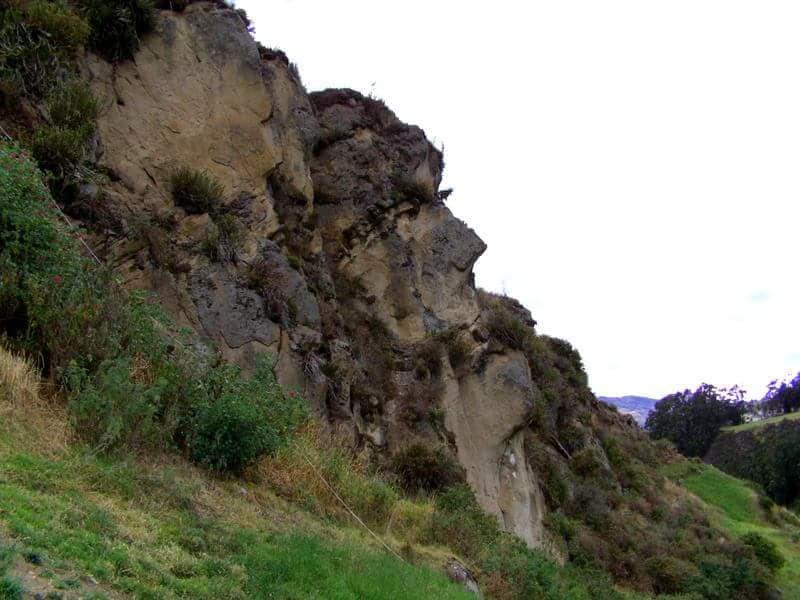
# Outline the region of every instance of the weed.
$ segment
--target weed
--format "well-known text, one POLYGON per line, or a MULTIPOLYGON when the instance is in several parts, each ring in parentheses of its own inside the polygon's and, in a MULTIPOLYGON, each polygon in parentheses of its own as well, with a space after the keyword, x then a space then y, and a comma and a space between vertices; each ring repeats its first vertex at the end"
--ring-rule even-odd
POLYGON ((188 167, 181 167, 172 173, 170 180, 170 187, 173 198, 177 204, 190 213, 208 213, 213 215, 217 213, 221 206, 224 194, 224 187, 207 172, 195 170, 188 167))
POLYGON ((78 0, 91 29, 88 41, 89 47, 109 61, 119 61, 131 58, 140 46, 140 36, 154 29, 156 24, 156 12, 152 0, 78 0))

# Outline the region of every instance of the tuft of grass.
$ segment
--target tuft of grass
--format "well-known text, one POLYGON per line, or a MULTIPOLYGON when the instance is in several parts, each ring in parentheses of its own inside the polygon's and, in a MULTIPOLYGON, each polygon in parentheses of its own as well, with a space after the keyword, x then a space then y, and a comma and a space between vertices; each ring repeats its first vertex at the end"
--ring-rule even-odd
POLYGON ((494 300, 489 307, 489 312, 486 323, 489 330, 492 336, 503 344, 515 350, 526 351, 530 345, 533 335, 533 331, 528 327, 506 307, 500 301, 494 300))
POLYGON ((28 359, 14 354, 0 345, 0 401, 6 402, 15 407, 34 406, 39 403, 39 378, 33 365, 28 359))
POLYGON ((24 592, 22 585, 17 580, 7 576, 0 577, 0 600, 22 600, 24 592))
POLYGON ((64 2, 50 2, 42 0, 30 2, 16 2, 0 11, 0 78, 6 88, 15 88, 23 94, 29 94, 39 98, 58 85, 66 74, 74 72, 74 56, 85 43, 89 30, 85 21, 64 2))
POLYGON ((386 524, 399 497, 399 493, 393 486, 378 475, 368 473, 368 465, 363 457, 354 456, 345 440, 323 434, 317 425, 309 423, 304 430, 287 446, 278 451, 274 457, 263 460, 258 467, 258 473, 280 496, 319 516, 336 520, 342 523, 352 523, 352 516, 336 497, 326 483, 330 484, 339 496, 368 524, 379 526, 386 524))
POLYGON ((206 171, 199 171, 185 166, 174 171, 170 178, 170 188, 174 201, 190 213, 208 213, 214 215, 218 212, 224 198, 224 187, 206 171))
POLYGON ((132 58, 140 45, 140 36, 154 29, 157 22, 156 10, 152 0, 77 0, 90 27, 88 46, 108 61, 115 62, 132 58))
POLYGON ((50 124, 40 128, 36 131, 33 138, 32 151, 41 168, 54 174, 58 179, 68 181, 85 160, 88 143, 94 134, 97 109, 97 102, 88 86, 83 82, 72 80, 53 91, 47 99, 46 104, 50 118, 50 124))

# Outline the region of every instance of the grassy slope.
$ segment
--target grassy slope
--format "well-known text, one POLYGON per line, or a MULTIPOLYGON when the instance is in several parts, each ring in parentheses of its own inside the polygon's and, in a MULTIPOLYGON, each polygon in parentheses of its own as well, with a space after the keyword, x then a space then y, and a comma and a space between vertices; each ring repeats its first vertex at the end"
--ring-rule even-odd
POLYGON ((784 420, 793 420, 800 419, 800 412, 788 413, 790 414, 781 415, 757 421, 750 422, 735 426, 722 427, 722 431, 735 432, 757 429, 778 423, 784 420))
POLYGON ((785 598, 800 598, 800 528, 789 522, 797 522, 796 517, 777 507, 772 509, 772 514, 769 519, 766 511, 759 506, 758 494, 747 482, 730 476, 709 465, 695 462, 686 461, 672 464, 665 468, 665 474, 679 481, 686 487, 710 506, 717 509, 714 515, 715 525, 735 537, 740 537, 749 532, 757 532, 775 542, 786 559, 786 563, 778 573, 778 583, 784 593, 785 598))
POLYGON ((258 484, 215 479, 174 457, 144 464, 103 459, 63 442, 63 416, 55 409, 35 423, 26 422, 0 404, 0 560, 0 575, 12 565, 10 574, 15 576, 36 573, 38 581, 71 597, 104 598, 132 595, 141 598, 421 598, 469 598, 468 594, 428 567, 406 564, 374 546, 361 532, 324 523, 278 499, 258 484))

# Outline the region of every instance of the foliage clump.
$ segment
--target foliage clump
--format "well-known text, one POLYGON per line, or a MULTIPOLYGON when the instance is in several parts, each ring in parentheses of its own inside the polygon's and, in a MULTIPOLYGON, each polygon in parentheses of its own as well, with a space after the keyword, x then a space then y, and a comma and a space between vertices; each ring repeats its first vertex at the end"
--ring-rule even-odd
POLYGON ((77 80, 72 80, 55 90, 48 98, 46 104, 50 117, 50 124, 39 128, 34 135, 32 147, 33 153, 41 168, 53 174, 55 178, 63 184, 71 181, 76 178, 75 172, 84 162, 88 143, 94 134, 97 109, 97 102, 87 85, 77 80))
POLYGON ((796 503, 800 497, 800 481, 797 474, 800 461, 800 423, 792 420, 785 420, 777 423, 754 429, 739 431, 725 431, 718 436, 706 455, 706 460, 727 473, 752 481, 759 485, 772 500, 784 506, 791 506, 796 503))
POLYGON ((527 350, 533 334, 531 329, 516 315, 506 306, 499 300, 494 300, 489 306, 489 313, 486 323, 491 335, 505 345, 513 349, 523 351, 527 350))
POLYGON ((66 3, 36 0, 29 3, 11 3, 0 11, 0 80, 3 84, 4 95, 11 95, 15 90, 23 94, 42 96, 57 86, 74 71, 74 57, 87 41, 89 34, 89 27, 85 20, 66 3))
POLYGON ((401 487, 408 493, 413 494, 421 492, 435 492, 463 481, 463 474, 459 466, 440 449, 433 450, 423 444, 414 444, 396 454, 391 460, 391 470, 397 477, 401 487))
POLYGON ((214 370, 206 380, 206 395, 193 409, 194 414, 189 427, 188 444, 193 459, 217 471, 239 472, 263 455, 272 455, 289 442, 296 429, 306 417, 305 406, 297 396, 287 394, 278 383, 273 372, 274 364, 261 357, 252 378, 244 379, 237 368, 232 366, 221 366, 214 370))
POLYGON ((785 558, 781 553, 775 543, 758 533, 751 532, 744 535, 741 540, 744 545, 750 548, 758 561, 772 573, 777 572, 786 562, 785 558))
POLYGON ((152 0, 77 0, 91 29, 88 40, 89 48, 111 62, 121 61, 131 58, 139 48, 141 36, 153 30, 156 25, 156 11, 152 0))
POLYGON ((170 188, 174 201, 188 212, 195 214, 209 213, 213 215, 217 213, 221 207, 224 195, 224 187, 206 171, 200 171, 184 166, 173 172, 170 178, 170 188))

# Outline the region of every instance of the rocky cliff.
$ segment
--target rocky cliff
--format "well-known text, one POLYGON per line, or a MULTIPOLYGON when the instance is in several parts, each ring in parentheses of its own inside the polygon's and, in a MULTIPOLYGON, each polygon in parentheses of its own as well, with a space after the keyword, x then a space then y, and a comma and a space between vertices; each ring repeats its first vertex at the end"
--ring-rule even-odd
POLYGON ((602 478, 609 494, 622 494, 627 481, 605 452, 615 435, 628 439, 634 454, 642 435, 633 422, 597 401, 588 388, 579 355, 564 341, 537 335, 531 314, 515 301, 476 289, 472 268, 486 247, 473 230, 452 215, 439 188, 445 161, 420 128, 403 123, 380 101, 348 89, 306 93, 296 69, 282 52, 261 47, 252 38, 241 14, 218 3, 192 3, 182 12, 160 11, 157 32, 145 35, 133 60, 112 64, 90 55, 82 68, 100 102, 95 162, 108 181, 102 186, 84 185, 72 214, 93 231, 93 244, 131 288, 155 291, 178 322, 196 331, 204 346, 249 369, 259 351, 277 354, 280 382, 301 392, 330 430, 348 436, 382 465, 413 447, 424 447, 457 464, 483 508, 532 547, 547 547, 556 557, 567 557, 562 541, 552 541, 544 525, 546 511, 570 506, 578 514, 583 502, 598 501, 580 482, 589 473, 602 478), (170 188, 172 175, 184 167, 205 171, 224 186, 224 201, 215 211, 176 205, 170 188))

